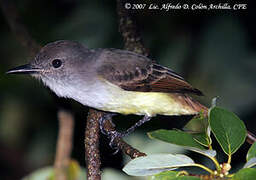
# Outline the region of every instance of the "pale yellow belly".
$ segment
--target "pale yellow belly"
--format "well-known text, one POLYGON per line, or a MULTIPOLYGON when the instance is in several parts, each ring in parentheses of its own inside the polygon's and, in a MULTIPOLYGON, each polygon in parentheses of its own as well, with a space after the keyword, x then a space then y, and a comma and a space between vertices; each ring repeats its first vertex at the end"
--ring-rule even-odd
POLYGON ((146 115, 153 116, 157 114, 166 115, 181 115, 194 114, 199 113, 193 109, 193 108, 186 104, 182 103, 179 100, 178 95, 164 93, 152 92, 138 92, 128 91, 124 91, 110 101, 104 110, 107 111, 116 112, 124 114, 131 114, 146 115))
POLYGON ((115 112, 123 114, 132 114, 153 116, 158 114, 163 115, 188 115, 197 114, 201 109, 201 105, 193 100, 189 97, 181 94, 177 94, 154 92, 147 92, 127 91, 122 89, 117 86, 110 83, 102 79, 103 86, 105 90, 101 94, 104 98, 103 97, 104 103, 99 107, 96 106, 94 107, 106 111, 115 112))

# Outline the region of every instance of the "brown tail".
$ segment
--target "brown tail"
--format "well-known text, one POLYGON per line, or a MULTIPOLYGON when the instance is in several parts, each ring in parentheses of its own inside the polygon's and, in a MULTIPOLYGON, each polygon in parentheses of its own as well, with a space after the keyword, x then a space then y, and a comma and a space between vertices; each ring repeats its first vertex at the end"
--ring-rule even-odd
POLYGON ((200 112, 204 112, 202 113, 206 116, 208 116, 208 111, 209 109, 205 106, 200 103, 189 96, 185 94, 184 95, 184 102, 195 111, 199 113, 200 112))

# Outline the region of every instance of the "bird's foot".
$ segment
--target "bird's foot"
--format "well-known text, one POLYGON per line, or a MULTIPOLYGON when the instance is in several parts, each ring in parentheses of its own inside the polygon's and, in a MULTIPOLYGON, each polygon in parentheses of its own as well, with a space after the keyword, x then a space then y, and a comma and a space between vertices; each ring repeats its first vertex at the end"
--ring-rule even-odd
POLYGON ((106 130, 105 125, 106 121, 109 120, 109 121, 112 125, 112 127, 115 127, 115 125, 112 121, 112 117, 117 114, 113 113, 105 113, 107 114, 103 114, 105 115, 101 117, 99 121, 100 127, 101 132, 105 135, 109 135, 109 132, 106 130))
POLYGON ((119 149, 116 141, 119 141, 122 137, 126 136, 124 134, 117 131, 110 131, 109 133, 108 131, 108 136, 110 139, 109 145, 111 148, 117 150, 112 154, 117 154, 115 153, 119 152, 120 149, 119 149))
MULTIPOLYGON (((115 114, 106 114, 106 116, 102 117, 100 120, 100 128, 102 133, 106 135, 107 135, 110 140, 110 142, 109 144, 111 148, 116 149, 116 152, 113 154, 116 154, 119 150, 118 146, 115 141, 117 140, 115 139, 120 139, 132 133, 135 129, 151 119, 151 117, 149 116, 144 116, 141 120, 136 123, 131 127, 125 131, 123 132, 119 132, 115 130, 106 130, 104 125, 107 119, 110 120, 112 119, 110 118, 115 114)), ((111 121, 111 122, 114 128, 115 126, 111 121)))

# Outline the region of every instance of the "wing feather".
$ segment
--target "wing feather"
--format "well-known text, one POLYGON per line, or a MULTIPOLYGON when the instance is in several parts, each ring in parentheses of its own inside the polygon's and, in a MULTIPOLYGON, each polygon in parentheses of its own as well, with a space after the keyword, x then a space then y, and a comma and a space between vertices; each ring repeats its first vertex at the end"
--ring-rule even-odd
POLYGON ((202 92, 199 90, 194 88, 188 83, 179 75, 170 69, 160 65, 154 63, 146 57, 129 51, 113 49, 103 50, 101 66, 98 69, 98 74, 105 79, 114 84, 125 90, 129 91, 152 92, 178 93, 190 93, 198 95, 202 95, 202 92))

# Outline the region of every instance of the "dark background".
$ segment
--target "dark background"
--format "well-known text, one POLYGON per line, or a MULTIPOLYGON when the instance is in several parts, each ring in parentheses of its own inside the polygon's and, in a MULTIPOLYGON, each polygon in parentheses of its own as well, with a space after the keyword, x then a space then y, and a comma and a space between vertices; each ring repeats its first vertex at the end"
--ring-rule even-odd
MULTIPOLYGON (((209 106, 213 97, 220 96, 217 104, 236 113, 245 123, 248 129, 255 133, 256 98, 255 94, 256 90, 255 76, 256 66, 256 47, 255 4, 247 1, 242 1, 239 3, 248 3, 248 9, 237 11, 222 10, 210 11, 184 11, 180 10, 165 12, 140 10, 132 12, 141 31, 145 45, 150 51, 150 56, 159 63, 171 68, 181 75, 195 87, 203 91, 205 96, 199 99, 202 103, 209 106)), ((47 89, 42 84, 27 76, 8 76, 4 73, 9 69, 22 64, 28 63, 31 58, 25 48, 22 47, 8 26, 2 13, 0 13, 0 40, 1 44, 0 53, 1 57, 0 72, 0 179, 18 179, 39 168, 53 164, 58 127, 56 114, 58 109, 54 100, 47 89)), ((15 3, 26 26, 34 39, 39 43, 43 45, 49 42, 62 39, 77 40, 92 48, 106 47, 123 48, 122 39, 118 31, 118 22, 115 1, 43 0, 19 0, 15 3)), ((87 108, 71 100, 66 100, 71 102, 76 121, 73 153, 72 157, 84 167, 84 132, 88 107, 87 108)), ((191 117, 163 117, 159 116, 136 131, 145 132, 161 128, 180 128, 191 117)), ((114 151, 109 148, 107 139, 103 137, 101 141, 102 167, 122 168, 122 154, 112 155, 114 151)), ((235 155, 232 162, 234 167, 239 167, 245 162, 245 158, 249 145, 245 144, 235 155)), ((118 127, 126 128, 141 117, 131 116, 117 116, 115 121, 118 127)), ((223 154, 219 154, 219 159, 226 158, 223 154)))

